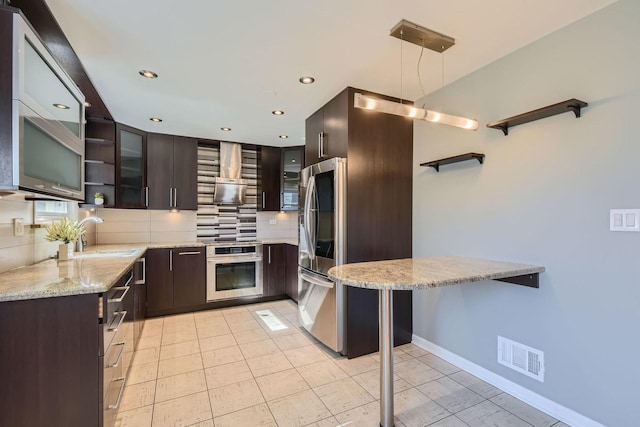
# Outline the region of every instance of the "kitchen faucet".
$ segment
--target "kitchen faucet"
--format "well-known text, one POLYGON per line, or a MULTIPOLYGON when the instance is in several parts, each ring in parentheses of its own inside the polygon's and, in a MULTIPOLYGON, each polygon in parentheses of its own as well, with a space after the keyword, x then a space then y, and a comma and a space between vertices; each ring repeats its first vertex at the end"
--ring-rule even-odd
MULTIPOLYGON (((83 232, 78 240, 77 239, 76 246, 77 252, 83 252, 84 248, 88 243, 85 234, 84 230, 83 232)), ((91 221, 97 223, 102 223, 105 221, 101 218, 96 216, 90 216, 85 218, 79 222, 79 225, 82 225, 89 221, 91 221)))

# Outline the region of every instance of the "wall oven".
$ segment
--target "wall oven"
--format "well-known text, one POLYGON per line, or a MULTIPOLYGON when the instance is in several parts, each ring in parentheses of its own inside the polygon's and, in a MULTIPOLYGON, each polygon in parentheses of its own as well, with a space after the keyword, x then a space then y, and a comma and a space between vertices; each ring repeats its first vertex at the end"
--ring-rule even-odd
POLYGON ((207 246, 207 301, 213 301, 249 296, 263 295, 262 244, 252 243, 235 243, 227 245, 217 245, 207 246))

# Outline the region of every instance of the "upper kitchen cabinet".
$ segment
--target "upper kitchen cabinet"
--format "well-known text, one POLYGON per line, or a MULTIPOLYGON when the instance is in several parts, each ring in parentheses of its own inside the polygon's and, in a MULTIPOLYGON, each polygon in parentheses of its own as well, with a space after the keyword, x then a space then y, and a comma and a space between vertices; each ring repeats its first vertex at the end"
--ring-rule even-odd
POLYGON ((283 148, 263 146, 260 150, 260 154, 257 202, 259 211, 295 211, 298 207, 298 190, 299 174, 304 160, 305 146, 283 148))
POLYGON ((330 101, 306 120, 305 133, 306 140, 305 149, 305 167, 333 157, 347 157, 347 151, 349 106, 353 104, 353 97, 349 98, 349 91, 346 89, 330 101))
POLYGON ((281 200, 280 209, 284 211, 296 211, 298 208, 298 200, 300 172, 304 163, 305 146, 282 148, 281 165, 281 189, 282 195, 281 200))
POLYGON ((147 143, 147 161, 148 209, 166 209, 197 210, 197 140, 192 138, 149 133, 147 143))
POLYGON ((146 174, 146 159, 147 137, 146 132, 124 125, 118 123, 116 127, 116 207, 121 208, 146 208, 148 203, 148 192, 146 174))
POLYGON ((111 120, 101 118, 87 117, 85 128, 85 203, 82 205, 89 207, 94 206, 94 194, 100 192, 104 197, 104 203, 102 207, 115 207, 116 200, 115 195, 115 123, 111 120))
POLYGON ((279 211, 281 203, 281 195, 280 182, 281 172, 281 150, 277 147, 262 146, 260 150, 260 155, 258 187, 257 202, 258 210, 265 211, 279 211))

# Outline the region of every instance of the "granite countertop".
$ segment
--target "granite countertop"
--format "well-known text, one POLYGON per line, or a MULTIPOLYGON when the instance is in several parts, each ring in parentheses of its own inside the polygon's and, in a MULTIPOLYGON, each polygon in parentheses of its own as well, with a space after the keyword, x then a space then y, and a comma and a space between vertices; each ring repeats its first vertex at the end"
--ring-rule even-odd
POLYGON ((425 289, 463 283, 504 278, 544 272, 545 268, 541 266, 456 256, 436 256, 432 257, 404 259, 347 264, 331 268, 328 272, 328 277, 345 285, 356 287, 374 289, 395 289, 402 290, 425 289))
MULTIPOLYGON (((207 243, 192 241, 185 242, 163 242, 143 244, 117 244, 88 246, 83 253, 75 253, 74 259, 66 261, 52 259, 0 273, 0 302, 107 292, 125 273, 147 249, 160 248, 205 247, 207 243)), ((297 239, 284 239, 257 240, 262 243, 285 243, 297 245, 297 239)))

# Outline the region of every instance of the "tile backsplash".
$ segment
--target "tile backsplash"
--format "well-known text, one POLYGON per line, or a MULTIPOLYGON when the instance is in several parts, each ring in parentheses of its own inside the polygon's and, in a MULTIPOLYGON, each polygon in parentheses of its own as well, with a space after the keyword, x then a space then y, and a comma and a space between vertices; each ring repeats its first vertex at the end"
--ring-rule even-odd
POLYGON ((95 225, 95 234, 89 238, 89 244, 155 243, 177 241, 196 241, 196 211, 190 211, 170 212, 168 211, 125 209, 97 209, 95 214, 105 221, 95 225))
POLYGON ((298 236, 298 216, 297 212, 257 212, 257 238, 260 239, 287 238, 296 239, 298 236))
MULTIPOLYGON (((82 219, 90 215, 95 215, 103 219, 105 223, 97 224, 90 222, 85 224, 89 245, 103 244, 146 243, 197 241, 197 215, 195 211, 186 211, 176 212, 126 209, 98 209, 92 212, 77 208, 77 204, 69 201, 69 217, 82 219)), ((14 268, 35 263, 55 256, 58 248, 58 242, 49 242, 44 239, 46 233, 45 229, 29 227, 34 223, 33 201, 24 201, 24 195, 17 194, 0 198, 0 272, 14 268), (25 226, 23 236, 13 236, 13 218, 23 218, 25 226)), ((256 239, 297 238, 297 212, 256 212, 256 239)))
MULTIPOLYGON (((15 194, 0 198, 0 272, 6 271, 13 268, 33 264, 51 257, 57 253, 58 242, 49 242, 45 240, 46 230, 41 228, 35 229, 29 226, 34 223, 34 202, 24 200, 24 194, 15 194), (25 227, 23 236, 14 236, 13 229, 13 218, 23 218, 25 227)), ((75 219, 77 213, 77 203, 68 202, 69 216, 75 219)))

